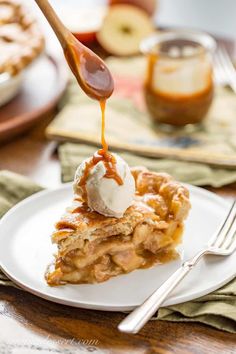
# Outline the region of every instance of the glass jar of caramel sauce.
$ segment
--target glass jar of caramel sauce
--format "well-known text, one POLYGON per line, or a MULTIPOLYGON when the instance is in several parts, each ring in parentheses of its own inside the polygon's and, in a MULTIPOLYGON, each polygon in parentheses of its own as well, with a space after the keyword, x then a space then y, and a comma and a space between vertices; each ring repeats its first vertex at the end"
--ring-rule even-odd
POLYGON ((144 93, 147 107, 153 120, 157 122, 174 126, 184 126, 188 124, 200 123, 206 115, 211 105, 213 99, 214 91, 212 60, 212 55, 216 47, 216 42, 212 37, 205 33, 186 30, 178 30, 170 32, 161 32, 145 39, 141 44, 141 51, 147 55, 147 69, 144 86, 144 93))

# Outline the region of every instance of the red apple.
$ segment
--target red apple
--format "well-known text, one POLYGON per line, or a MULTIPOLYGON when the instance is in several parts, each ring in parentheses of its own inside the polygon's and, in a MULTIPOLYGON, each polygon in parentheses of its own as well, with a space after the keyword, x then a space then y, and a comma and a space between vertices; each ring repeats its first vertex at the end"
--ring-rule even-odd
POLYGON ((151 17, 155 12, 157 3, 157 0, 109 0, 109 1, 111 5, 120 4, 128 4, 136 6, 142 9, 148 13, 151 17))

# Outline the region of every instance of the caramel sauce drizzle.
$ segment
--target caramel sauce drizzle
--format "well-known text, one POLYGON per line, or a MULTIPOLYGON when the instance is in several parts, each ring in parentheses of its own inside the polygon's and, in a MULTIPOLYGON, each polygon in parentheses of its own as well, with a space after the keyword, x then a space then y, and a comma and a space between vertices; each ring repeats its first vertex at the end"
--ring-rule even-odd
POLYGON ((90 172, 93 167, 101 161, 103 161, 106 171, 104 177, 115 180, 118 185, 122 185, 123 181, 117 172, 116 165, 116 160, 114 156, 108 151, 108 145, 105 138, 105 116, 106 100, 100 100, 100 104, 102 116, 102 120, 101 137, 102 148, 95 152, 93 156, 90 161, 86 162, 85 170, 81 179, 79 185, 82 189, 82 196, 84 200, 87 200, 87 195, 85 185, 88 178, 90 172))
POLYGON ((102 115, 102 119, 101 136, 101 142, 103 150, 106 152, 108 151, 108 145, 105 138, 105 114, 106 104, 106 100, 100 100, 100 106, 102 115))
MULTIPOLYGON (((86 162, 85 170, 79 184, 82 190, 82 198, 87 202, 87 197, 85 185, 91 170, 94 166, 101 161, 103 161, 106 171, 105 176, 103 177, 115 180, 118 185, 123 185, 123 180, 119 175, 117 171, 116 164, 117 163, 115 158, 108 150, 108 145, 105 138, 105 118, 106 100, 110 91, 112 91, 113 81, 110 81, 110 77, 107 75, 102 87, 98 88, 96 80, 95 69, 97 66, 95 58, 97 57, 85 50, 81 54, 81 48, 76 47, 75 43, 69 43, 67 47, 64 50, 65 56, 70 67, 75 76, 78 68, 77 69, 77 65, 83 73, 83 77, 87 79, 87 83, 89 80, 90 87, 87 87, 85 83, 81 82, 81 78, 77 78, 80 85, 87 95, 90 95, 89 91, 92 87, 93 91, 93 98, 95 98, 99 101, 102 115, 101 134, 101 140, 102 148, 97 151, 93 156, 89 162, 86 162), (80 50, 80 56, 77 54, 80 50), (83 63, 83 59, 86 59, 83 63), (92 73, 94 75, 89 75, 92 73), (82 58, 81 60, 78 58, 82 58)), ((99 72, 96 74, 99 75, 99 72)))

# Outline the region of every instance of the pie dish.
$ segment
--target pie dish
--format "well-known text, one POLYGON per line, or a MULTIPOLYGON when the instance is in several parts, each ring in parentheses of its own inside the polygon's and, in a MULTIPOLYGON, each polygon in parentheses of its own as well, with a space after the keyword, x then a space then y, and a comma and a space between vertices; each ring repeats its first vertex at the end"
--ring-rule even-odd
POLYGON ((177 182, 168 174, 151 172, 142 167, 136 167, 131 169, 136 185, 136 193, 132 204, 126 211, 123 217, 119 219, 111 217, 106 217, 95 212, 90 211, 87 206, 83 203, 80 195, 76 195, 73 203, 56 225, 56 229, 52 236, 52 242, 57 244, 58 251, 55 257, 55 262, 48 267, 45 277, 48 284, 53 286, 68 283, 90 283, 103 282, 114 276, 127 273, 139 268, 147 268, 158 263, 162 263, 178 258, 176 247, 181 241, 183 230, 183 223, 187 216, 190 208, 189 193, 186 187, 177 182))
POLYGON ((25 7, 17 1, 13 0, 0 0, 0 74, 7 73, 13 76, 18 74, 34 60, 44 49, 44 39, 36 22, 25 7))

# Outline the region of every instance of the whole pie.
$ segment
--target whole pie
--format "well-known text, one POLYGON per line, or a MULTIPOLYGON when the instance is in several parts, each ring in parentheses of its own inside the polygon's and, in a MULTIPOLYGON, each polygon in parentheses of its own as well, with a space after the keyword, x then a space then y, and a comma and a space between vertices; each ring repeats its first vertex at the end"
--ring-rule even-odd
POLYGON ((190 208, 189 193, 187 189, 167 174, 151 172, 142 167, 136 167, 131 170, 135 180, 136 192, 132 205, 127 209, 123 217, 119 219, 111 217, 106 217, 88 209, 88 207, 84 204, 80 195, 76 195, 73 204, 56 225, 56 229, 52 236, 52 242, 57 244, 58 249, 54 262, 48 269, 46 273, 46 279, 49 285, 58 285, 68 283, 93 283, 105 281, 112 277, 141 268, 147 268, 158 263, 162 263, 178 258, 176 247, 181 241, 183 230, 183 223, 187 216, 190 208))
POLYGON ((27 9, 17 1, 13 0, 0 0, 0 74, 6 72, 13 76, 17 74, 28 65, 41 53, 44 48, 44 38, 34 18, 29 13, 27 9))

